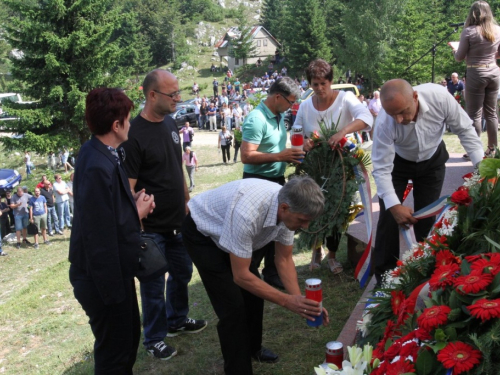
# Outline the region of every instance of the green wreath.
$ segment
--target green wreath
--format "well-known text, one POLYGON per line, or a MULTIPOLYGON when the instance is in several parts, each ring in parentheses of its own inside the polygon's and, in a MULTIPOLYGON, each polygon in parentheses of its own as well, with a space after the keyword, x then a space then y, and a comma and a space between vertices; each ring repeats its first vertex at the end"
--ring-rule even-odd
POLYGON ((315 146, 307 154, 303 162, 297 168, 296 173, 308 175, 314 179, 322 189, 325 199, 325 207, 322 215, 310 223, 309 229, 301 231, 298 242, 299 248, 308 247, 306 248, 316 247, 325 242, 325 238, 335 232, 345 233, 350 221, 352 221, 358 211, 352 202, 359 184, 364 182, 363 178, 355 175, 353 167, 361 163, 366 167, 370 162, 370 156, 358 147, 350 151, 344 148, 337 147, 332 149, 328 142, 329 138, 338 132, 335 123, 331 128, 327 128, 324 122, 320 122, 320 132, 315 131, 311 136, 315 146))

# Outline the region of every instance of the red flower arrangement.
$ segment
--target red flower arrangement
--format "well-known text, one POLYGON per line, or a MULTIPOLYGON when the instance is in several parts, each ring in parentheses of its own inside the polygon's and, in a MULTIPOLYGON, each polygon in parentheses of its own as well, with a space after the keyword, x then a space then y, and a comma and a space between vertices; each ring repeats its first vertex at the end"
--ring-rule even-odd
POLYGON ((454 276, 458 274, 459 270, 459 266, 455 263, 451 264, 437 267, 429 281, 430 289, 433 290, 444 289, 448 285, 453 285, 454 280, 454 276))
POLYGON ((436 328, 440 325, 445 324, 448 320, 448 315, 452 309, 447 306, 442 305, 440 306, 433 306, 429 308, 424 309, 421 315, 418 317, 417 322, 419 326, 426 330, 430 331, 435 328, 436 328))
POLYGON ((449 342, 444 349, 440 350, 437 356, 438 360, 442 363, 445 368, 449 369, 453 369, 453 375, 456 375, 470 370, 476 365, 480 363, 482 356, 480 351, 475 349, 471 346, 462 342, 449 342))
POLYGON ((471 264, 471 269, 474 271, 489 273, 493 275, 494 276, 500 272, 500 264, 497 263, 490 260, 484 259, 479 259, 471 264))
POLYGON ((453 193, 450 198, 452 202, 457 204, 460 205, 468 206, 472 203, 472 199, 469 194, 468 190, 464 189, 460 190, 458 190, 453 193))
POLYGON ((457 277, 454 281, 454 285, 457 290, 462 294, 468 294, 472 293, 474 294, 479 292, 487 288, 491 283, 493 279, 493 275, 489 274, 482 273, 478 271, 472 271, 469 275, 461 276, 457 277))
POLYGON ((484 298, 477 301, 472 305, 467 307, 473 316, 484 321, 500 317, 500 299, 489 300, 484 298))

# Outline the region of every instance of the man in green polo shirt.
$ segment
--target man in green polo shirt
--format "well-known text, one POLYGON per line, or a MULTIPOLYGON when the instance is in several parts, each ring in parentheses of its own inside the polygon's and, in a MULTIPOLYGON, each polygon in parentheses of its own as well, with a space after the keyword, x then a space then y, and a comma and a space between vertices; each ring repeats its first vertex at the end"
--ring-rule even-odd
MULTIPOLYGON (((241 159, 244 164, 243 178, 260 178, 284 185, 285 181, 284 175, 287 163, 299 163, 304 157, 304 152, 296 149, 286 148, 287 134, 286 127, 284 123, 284 112, 292 106, 300 94, 297 84, 290 77, 284 77, 275 82, 269 89, 267 98, 260 103, 245 119, 242 129, 241 159)), ((265 255, 265 266, 262 272, 266 282, 279 288, 284 288, 274 264, 274 243, 270 243, 260 250, 253 253, 252 263, 258 267, 265 255)))

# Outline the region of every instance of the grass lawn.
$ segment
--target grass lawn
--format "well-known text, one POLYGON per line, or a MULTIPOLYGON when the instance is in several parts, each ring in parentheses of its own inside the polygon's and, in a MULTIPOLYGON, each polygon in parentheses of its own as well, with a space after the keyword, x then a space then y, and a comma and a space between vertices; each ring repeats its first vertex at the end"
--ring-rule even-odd
MULTIPOLYGON (((24 247, 18 250, 11 245, 4 245, 4 250, 10 254, 0 259, 0 334, 2 341, 0 348, 0 374, 93 374, 93 339, 87 317, 74 297, 68 279, 69 264, 67 260, 70 232, 66 231, 64 235, 52 237, 54 243, 49 246, 40 245, 40 250, 24 247)), ((332 276, 326 268, 311 273, 308 269, 310 250, 295 249, 294 256, 300 284, 303 288, 305 279, 314 276, 323 280, 324 306, 330 311, 331 323, 329 327, 318 329, 309 328, 303 319, 285 309, 266 302, 264 320, 264 345, 280 354, 280 361, 276 364, 254 364, 254 373, 264 375, 279 374, 294 375, 312 374, 312 368, 323 361, 325 342, 335 340, 362 292, 353 277, 353 270, 346 258, 346 244, 344 239, 338 256, 345 269, 345 273, 339 276, 332 276)), ((217 320, 195 268, 190 287, 190 317, 210 320, 208 328, 200 334, 183 336, 166 341, 177 348, 178 356, 165 362, 148 357, 141 345, 134 372, 138 374, 223 374, 223 364, 216 331, 217 320)), ((215 144, 195 147, 200 161, 200 168, 196 175, 196 194, 242 177, 242 163, 223 165, 215 144)), ((22 156, 0 152, 0 164, 2 168, 16 167, 24 175, 22 156)), ((37 166, 32 179, 22 183, 28 185, 32 189, 45 171, 45 158, 34 156, 34 162, 37 166)), ((450 152, 464 152, 455 136, 444 136, 450 152)), ((62 179, 70 178, 67 173, 62 179)))

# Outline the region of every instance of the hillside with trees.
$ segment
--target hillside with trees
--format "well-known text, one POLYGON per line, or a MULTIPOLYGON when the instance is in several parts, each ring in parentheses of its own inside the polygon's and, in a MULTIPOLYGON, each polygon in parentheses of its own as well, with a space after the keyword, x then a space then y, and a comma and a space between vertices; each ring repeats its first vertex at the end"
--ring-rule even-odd
MULTIPOLYGON (((216 50, 214 44, 229 26, 240 26, 242 33, 230 52, 232 56, 243 59, 252 56, 254 49, 249 31, 253 25, 262 24, 281 44, 284 63, 292 74, 300 76, 310 60, 321 56, 336 67, 336 78, 349 69, 353 75, 362 73, 369 83, 367 89, 372 90, 388 79, 398 77, 407 79, 413 83, 432 81, 432 50, 435 50, 435 78, 448 76, 454 71, 464 74, 464 64, 454 62, 447 40, 458 40, 461 28, 455 33, 449 23, 464 22, 471 2, 463 0, 382 0, 376 1, 354 0, 231 0, 0 0, 3 7, 0 35, 0 68, 11 72, 12 81, 6 82, 3 75, 0 84, 3 91, 19 92, 34 103, 27 105, 9 105, 8 112, 20 119, 3 125, 5 131, 23 134, 20 138, 1 138, 4 145, 11 149, 29 149, 42 153, 64 146, 78 148, 89 136, 83 117, 85 94, 93 88, 100 86, 122 87, 136 103, 140 103, 140 82, 147 71, 156 67, 165 67, 177 72, 185 64, 193 67, 192 79, 197 78, 198 66, 202 56, 212 56, 216 50), (7 58, 10 50, 18 51, 7 58)), ((500 3, 492 2, 493 11, 498 15, 500 3)))

